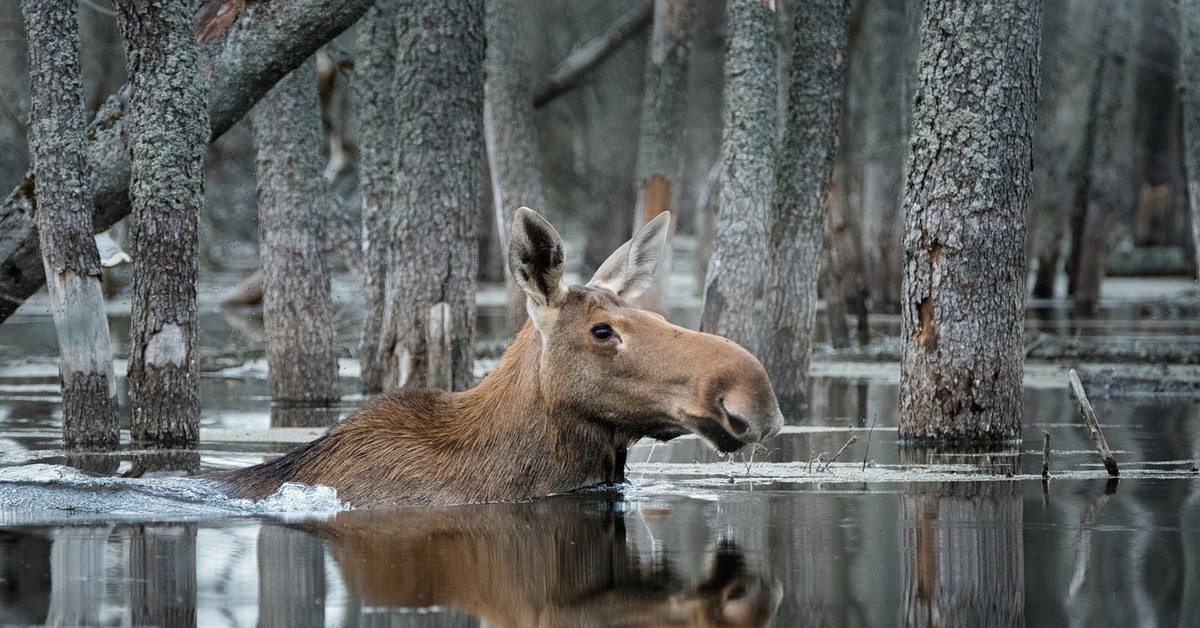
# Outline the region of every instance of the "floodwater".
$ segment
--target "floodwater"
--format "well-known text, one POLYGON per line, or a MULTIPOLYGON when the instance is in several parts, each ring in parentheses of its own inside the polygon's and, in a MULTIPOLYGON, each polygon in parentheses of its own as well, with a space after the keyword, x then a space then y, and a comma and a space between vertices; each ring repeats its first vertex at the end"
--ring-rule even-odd
MULTIPOLYGON (((1094 454, 1067 390, 1064 365, 1031 362, 1026 379, 1024 443, 1010 451, 957 454, 901 449, 896 439, 897 365, 817 356, 812 408, 752 459, 719 457, 688 436, 666 444, 642 443, 630 453, 627 486, 522 503, 384 511, 345 511, 328 490, 293 487, 261 504, 229 499, 186 472, 248 465, 317 435, 320 429, 274 427, 262 367, 238 354, 253 354, 252 324, 231 323, 214 310, 202 317, 209 372, 203 377, 203 442, 199 451, 169 454, 129 449, 109 455, 67 456, 58 447, 58 393, 50 320, 33 306, 0 327, 0 591, 0 624, 263 626, 1063 626, 1200 626, 1200 419, 1194 395, 1175 387, 1146 386, 1147 369, 1163 381, 1197 381, 1193 366, 1078 364, 1122 470, 1120 481, 1109 480, 1094 454), (1052 438, 1051 480, 1041 481, 1043 429, 1052 438), (853 436, 858 439, 830 465, 823 464, 853 436)), ((1186 342, 1195 340, 1194 319, 1175 325, 1149 319, 1159 310, 1121 306, 1100 325, 1054 333, 1063 323, 1030 317, 1035 332, 1186 342)), ((348 395, 343 414, 362 401, 348 395)))

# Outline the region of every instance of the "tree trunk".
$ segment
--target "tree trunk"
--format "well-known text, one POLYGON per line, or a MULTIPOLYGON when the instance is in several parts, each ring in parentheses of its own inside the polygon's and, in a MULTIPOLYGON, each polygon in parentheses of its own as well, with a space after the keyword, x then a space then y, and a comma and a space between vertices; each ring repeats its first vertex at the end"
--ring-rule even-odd
POLYGON ((676 208, 668 233, 668 244, 650 285, 638 301, 644 308, 666 314, 672 263, 671 245, 678 216, 679 176, 681 167, 682 143, 678 132, 684 105, 683 93, 687 75, 691 41, 690 31, 696 2, 687 0, 656 0, 649 53, 646 58, 636 171, 637 198, 634 221, 635 230, 672 208, 676 208))
POLYGON ((359 156, 359 193, 362 204, 362 236, 364 316, 358 352, 361 374, 360 388, 365 395, 383 391, 385 365, 378 351, 383 328, 385 286, 389 249, 387 245, 388 219, 392 212, 394 178, 392 164, 396 149, 395 136, 396 113, 393 86, 395 58, 397 0, 378 0, 358 24, 353 87, 358 124, 359 156))
POLYGON ((310 59, 282 80, 252 112, 255 139, 261 263, 264 276, 264 325, 272 400, 283 405, 321 405, 337 401, 337 349, 335 345, 332 299, 323 224, 328 221, 332 197, 321 171, 323 145, 314 60, 310 59))
MULTIPOLYGON (((355 22, 371 4, 372 0, 262 0, 244 5, 240 10, 215 16, 200 10, 196 22, 204 32, 206 58, 202 73, 208 79, 210 139, 219 137, 243 116, 278 80, 312 55, 315 50, 355 22)), ((107 100, 85 133, 87 157, 92 174, 91 187, 95 205, 93 228, 100 232, 107 229, 130 212, 129 186, 130 170, 126 89, 121 90, 107 100)), ((36 199, 31 176, 26 177, 0 207, 0 324, 45 282, 36 229, 36 199)))
POLYGON ((130 88, 130 129, 132 222, 130 236, 134 261, 130 350, 128 375, 132 438, 167 445, 196 443, 199 436, 199 375, 197 350, 196 263, 198 213, 202 207, 204 157, 210 130, 192 19, 183 0, 139 0, 117 3, 119 21, 125 46, 130 88))
POLYGON ((787 100, 772 211, 766 291, 766 333, 761 355, 785 415, 797 413, 805 403, 813 337, 825 220, 829 204, 828 190, 836 154, 847 38, 845 10, 843 0, 807 0, 791 7, 794 24, 791 58, 787 73, 787 100))
POLYGON ((1183 35, 1180 40, 1182 57, 1181 73, 1185 151, 1187 171, 1187 189, 1191 216, 1192 232, 1197 261, 1197 268, 1200 269, 1200 0, 1184 0, 1180 8, 1183 35))
POLYGON ((453 383, 456 390, 473 386, 474 298, 478 260, 476 237, 478 212, 482 204, 482 134, 484 35, 484 0, 471 0, 451 5, 406 0, 400 5, 395 82, 397 118, 396 188, 390 227, 392 237, 381 352, 387 361, 386 388, 426 385, 428 360, 425 329, 431 306, 444 301, 451 309, 453 383))
POLYGON ((905 197, 906 219, 900 436, 905 439, 950 442, 1008 441, 1020 437, 1021 421, 1025 264, 1025 219, 1030 189, 1031 146, 1038 78, 1038 42, 1041 5, 1040 0, 996 0, 968 3, 945 0, 927 0, 923 19, 920 82, 915 101, 912 145, 905 197))
MULTIPOLYGON (((533 114, 531 64, 528 54, 528 18, 522 12, 530 6, 517 0, 486 0, 486 70, 484 124, 491 181, 495 228, 501 245, 501 260, 506 259, 508 233, 515 210, 523 205, 544 212, 545 202, 538 162, 537 137, 533 114)), ((507 297, 506 321, 510 335, 515 335, 527 319, 525 295, 505 268, 504 273, 507 297)))
POLYGON ((714 231, 714 245, 705 284, 701 329, 728 337, 755 354, 759 353, 762 333, 763 289, 762 271, 766 267, 768 251, 768 225, 775 182, 775 148, 778 94, 778 65, 777 56, 778 20, 772 0, 729 0, 727 16, 728 39, 725 66, 724 120, 720 203, 714 231))
POLYGON ((1088 147, 1085 187, 1078 198, 1072 218, 1072 246, 1068 266, 1068 290, 1078 311, 1087 313, 1093 310, 1099 299, 1113 224, 1119 213, 1133 207, 1133 107, 1134 85, 1130 59, 1134 31, 1125 0, 1106 0, 1098 10, 1102 35, 1098 40, 1103 49, 1103 57, 1097 69, 1091 106, 1088 113, 1090 140, 1088 147))
POLYGON ((40 243, 60 350, 60 377, 63 393, 63 440, 68 447, 114 448, 120 443, 113 358, 100 280, 101 267, 92 229, 91 198, 87 180, 87 164, 83 151, 83 107, 79 60, 79 29, 76 5, 48 0, 23 0, 23 11, 31 68, 30 143, 34 158, 35 180, 44 200, 37 215, 40 243))

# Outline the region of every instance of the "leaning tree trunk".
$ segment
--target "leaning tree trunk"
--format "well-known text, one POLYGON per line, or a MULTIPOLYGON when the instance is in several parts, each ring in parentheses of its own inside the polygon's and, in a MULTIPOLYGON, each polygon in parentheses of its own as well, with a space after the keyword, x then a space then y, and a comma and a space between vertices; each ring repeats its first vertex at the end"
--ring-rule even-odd
MULTIPOLYGON (((675 206, 675 199, 680 198, 679 177, 682 158, 682 143, 678 133, 684 106, 684 85, 686 81, 691 42, 690 30, 696 3, 690 0, 656 0, 650 45, 646 60, 636 171, 637 199, 634 221, 635 230, 675 206)), ((678 213, 677 207, 668 234, 668 243, 650 286, 639 300, 642 306, 661 313, 666 313, 672 262, 671 244, 678 213)))
POLYGON ((131 409, 131 434, 135 440, 149 440, 164 445, 196 443, 199 435, 199 374, 197 353, 196 260, 198 215, 202 206, 204 158, 209 136, 208 110, 191 15, 184 0, 133 0, 116 3, 130 80, 130 127, 132 224, 130 231, 133 258, 133 287, 128 380, 131 409))
POLYGON ((330 280, 323 227, 329 218, 332 197, 322 173, 323 136, 320 119, 315 60, 311 59, 284 78, 252 112, 256 153, 257 194, 261 237, 260 248, 264 290, 264 325, 272 401, 284 406, 330 404, 338 399, 337 365, 330 280))
POLYGON ((1126 0, 1105 0, 1097 9, 1101 35, 1098 40, 1103 52, 1092 87, 1094 91, 1087 115, 1089 135, 1085 185, 1077 200, 1072 217, 1072 246, 1067 266, 1069 292, 1075 308, 1082 313, 1091 313, 1099 300, 1113 224, 1119 213, 1133 207, 1133 147, 1134 74, 1130 60, 1135 32, 1126 0))
POLYGON ((759 353, 762 332, 763 270, 767 262, 769 218, 775 181, 775 146, 778 72, 777 53, 778 21, 772 0, 729 0, 727 16, 728 39, 725 66, 724 120, 720 201, 714 232, 714 244, 705 285, 701 329, 728 337, 754 353, 759 353))
POLYGON ((91 195, 87 184, 88 170, 83 150, 83 104, 79 60, 79 25, 76 5, 52 0, 23 0, 23 13, 31 67, 30 140, 34 161, 35 180, 42 199, 37 216, 39 237, 60 351, 60 373, 63 401, 63 436, 66 446, 112 448, 119 444, 115 376, 113 370, 113 359, 100 280, 101 266, 92 230, 91 195))
MULTIPOLYGON (((374 0, 260 0, 220 12, 211 11, 214 5, 226 7, 219 3, 205 3, 195 16, 207 52, 202 74, 208 81, 210 138, 219 137, 244 115, 278 80, 304 61, 322 45, 355 22, 374 0)), ((86 151, 92 173, 90 183, 95 203, 92 227, 101 232, 130 213, 129 185, 130 167, 127 89, 122 89, 106 101, 85 133, 86 151)), ((30 175, 0 205, 0 324, 45 282, 36 228, 36 199, 30 175)))
MULTIPOLYGON (((518 207, 525 206, 544 212, 545 203, 538 161, 536 128, 533 115, 531 63, 528 53, 528 16, 521 13, 531 5, 513 0, 486 0, 486 37, 487 43, 484 124, 494 207, 494 221, 502 251, 507 251, 507 238, 513 214, 518 207)), ((527 318, 525 293, 517 286, 509 272, 504 270, 507 299, 507 326, 511 335, 515 335, 527 318)))
POLYGON ((815 318, 825 219, 829 204, 828 190, 836 154, 847 34, 843 0, 808 0, 792 7, 794 23, 792 55, 787 74, 787 101, 770 232, 768 273, 766 280, 766 332, 761 356, 785 414, 799 411, 805 400, 815 318))
POLYGON ((1187 172, 1187 189, 1191 216, 1192 232, 1197 259, 1197 268, 1200 269, 1200 0, 1183 0, 1180 10, 1183 34, 1180 40, 1182 61, 1181 74, 1181 83, 1183 94, 1183 115, 1185 152, 1187 172))
POLYGON ((404 0, 399 11, 395 91, 397 118, 396 188, 390 227, 392 238, 381 351, 387 362, 386 387, 438 385, 464 389, 473 385, 474 297, 478 262, 477 233, 478 210, 482 205, 482 118, 484 87, 484 0, 470 0, 451 4, 404 0), (432 381, 426 370, 446 359, 450 362, 450 381, 432 381))
POLYGON ((362 204, 362 252, 364 315, 359 347, 362 392, 370 394, 382 391, 385 373, 384 364, 378 351, 383 325, 385 287, 389 249, 387 245, 388 218, 391 214, 392 188, 395 180, 391 165, 396 152, 395 131, 396 110, 392 91, 395 56, 397 0, 378 0, 357 27, 357 45, 353 84, 358 129, 359 163, 359 192, 362 204))
POLYGON ((902 311, 901 438, 947 442, 996 442, 1020 438, 1025 268, 1025 219, 1030 189, 1031 144, 1037 91, 1040 0, 992 0, 964 3, 953 0, 927 0, 923 17, 920 80, 914 105, 912 140, 905 197, 906 216, 904 298, 902 311))

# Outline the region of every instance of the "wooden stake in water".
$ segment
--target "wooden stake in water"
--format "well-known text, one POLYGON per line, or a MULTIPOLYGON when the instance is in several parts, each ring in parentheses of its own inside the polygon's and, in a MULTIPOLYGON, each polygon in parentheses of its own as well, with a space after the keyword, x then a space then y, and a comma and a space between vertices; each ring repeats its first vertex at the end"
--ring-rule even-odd
POLYGON ((1049 471, 1050 467, 1051 450, 1050 443, 1050 436, 1047 431, 1043 431, 1043 454, 1042 477, 1045 480, 1049 479, 1050 475, 1049 471))
POLYGON ((1077 373, 1074 369, 1070 369, 1068 374, 1070 385, 1075 396, 1080 405, 1080 410, 1088 430, 1089 435, 1109 475, 1114 477, 1119 476, 1119 470, 1116 462, 1102 432, 1097 418, 1077 373))

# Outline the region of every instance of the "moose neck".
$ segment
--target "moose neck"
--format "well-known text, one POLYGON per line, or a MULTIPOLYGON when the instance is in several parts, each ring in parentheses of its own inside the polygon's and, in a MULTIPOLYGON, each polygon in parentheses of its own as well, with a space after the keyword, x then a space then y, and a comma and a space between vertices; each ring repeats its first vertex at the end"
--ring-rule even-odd
POLYGON ((604 482, 621 481, 624 477, 625 448, 633 438, 608 424, 579 414, 574 409, 556 406, 546 395, 542 385, 542 350, 540 334, 528 321, 497 366, 477 387, 455 395, 452 402, 456 411, 455 442, 446 445, 474 449, 478 459, 494 461, 498 469, 519 469, 547 484, 554 484, 559 491, 604 482))

